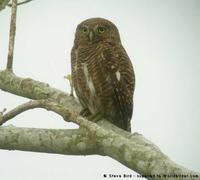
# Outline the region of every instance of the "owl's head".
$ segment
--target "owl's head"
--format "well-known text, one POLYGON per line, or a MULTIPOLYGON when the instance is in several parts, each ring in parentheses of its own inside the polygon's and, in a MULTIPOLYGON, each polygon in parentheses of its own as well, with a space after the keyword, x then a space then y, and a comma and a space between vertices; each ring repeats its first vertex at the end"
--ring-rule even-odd
POLYGON ((115 43, 121 44, 120 37, 117 27, 111 22, 105 19, 101 18, 90 18, 80 23, 77 27, 75 35, 75 43, 79 45, 96 44, 94 43, 104 42, 115 43))

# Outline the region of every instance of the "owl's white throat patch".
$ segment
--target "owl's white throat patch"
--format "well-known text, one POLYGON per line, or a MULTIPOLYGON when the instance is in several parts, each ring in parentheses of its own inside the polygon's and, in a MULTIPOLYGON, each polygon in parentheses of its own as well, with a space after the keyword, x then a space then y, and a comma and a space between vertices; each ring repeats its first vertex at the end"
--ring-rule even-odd
POLYGON ((95 94, 95 89, 92 79, 89 75, 88 69, 86 64, 84 62, 83 66, 83 70, 86 80, 87 85, 90 91, 92 96, 96 95, 95 94))
POLYGON ((117 71, 115 72, 117 80, 120 81, 120 76, 121 76, 119 71, 117 71))

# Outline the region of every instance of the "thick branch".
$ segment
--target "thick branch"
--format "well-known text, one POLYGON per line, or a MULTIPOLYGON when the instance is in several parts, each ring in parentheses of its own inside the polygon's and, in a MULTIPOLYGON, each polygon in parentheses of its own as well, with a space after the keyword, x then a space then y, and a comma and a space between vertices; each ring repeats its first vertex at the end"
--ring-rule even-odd
POLYGON ((87 132, 79 129, 68 130, 58 129, 46 129, 24 128, 17 128, 13 126, 7 126, 5 127, 0 127, 0 149, 14 150, 31 151, 37 152, 54 153, 60 154, 79 155, 87 155, 94 154, 96 153, 95 146, 95 145, 87 135, 87 132))
POLYGON ((58 130, 26 128, 6 127, 0 127, 0 149, 31 151, 52 153, 74 155, 86 155, 97 154, 109 156, 118 161, 137 172, 143 175, 146 175, 148 179, 172 179, 181 180, 183 179, 182 175, 186 175, 188 180, 192 179, 199 180, 200 178, 200 174, 189 170, 178 165, 173 162, 165 155, 160 151, 158 147, 153 144, 138 133, 132 134, 129 138, 125 138, 126 135, 121 135, 124 133, 117 134, 111 130, 105 129, 101 126, 86 120, 81 120, 82 122, 81 128, 77 130, 58 130), (172 176, 174 175, 181 176, 174 178, 167 178, 163 176, 166 175, 172 176))
POLYGON ((16 23, 17 7, 17 0, 12 0, 12 7, 11 16, 10 27, 9 42, 9 48, 8 52, 7 65, 7 69, 11 71, 13 71, 13 61, 14 45, 15 39, 16 27, 16 23))
POLYGON ((81 107, 80 105, 75 98, 60 90, 50 87, 48 84, 33 80, 29 78, 21 78, 16 76, 12 73, 4 70, 5 71, 0 71, 0 89, 7 92, 27 98, 36 100, 47 99, 58 102, 61 105, 63 105, 68 108, 71 112, 79 114, 81 107))

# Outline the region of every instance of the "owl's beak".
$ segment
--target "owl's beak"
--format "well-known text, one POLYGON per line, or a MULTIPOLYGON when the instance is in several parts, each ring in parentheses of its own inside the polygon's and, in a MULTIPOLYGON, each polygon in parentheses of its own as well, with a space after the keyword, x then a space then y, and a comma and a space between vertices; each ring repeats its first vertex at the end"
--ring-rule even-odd
POLYGON ((89 40, 92 41, 93 39, 93 32, 91 30, 89 33, 89 40))

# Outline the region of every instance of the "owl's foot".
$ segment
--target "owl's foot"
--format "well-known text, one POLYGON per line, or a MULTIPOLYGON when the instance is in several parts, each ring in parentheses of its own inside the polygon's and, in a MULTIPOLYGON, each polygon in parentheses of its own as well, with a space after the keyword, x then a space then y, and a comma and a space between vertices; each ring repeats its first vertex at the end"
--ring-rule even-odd
POLYGON ((93 122, 96 122, 102 119, 103 117, 104 116, 100 113, 95 113, 97 114, 92 114, 89 116, 88 117, 89 120, 93 122))
POLYGON ((88 108, 83 108, 85 109, 82 109, 80 113, 78 114, 83 117, 87 117, 91 115, 91 114, 88 108))

